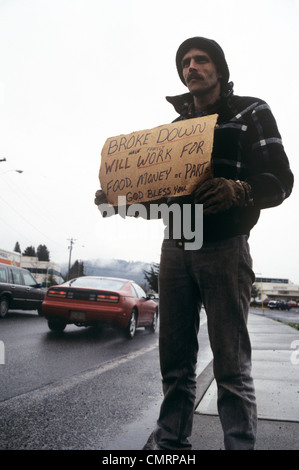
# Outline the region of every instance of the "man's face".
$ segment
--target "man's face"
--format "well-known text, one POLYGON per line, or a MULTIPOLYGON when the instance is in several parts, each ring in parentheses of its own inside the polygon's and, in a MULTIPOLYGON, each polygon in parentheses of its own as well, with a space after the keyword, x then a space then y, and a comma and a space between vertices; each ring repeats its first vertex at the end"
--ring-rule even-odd
POLYGON ((209 54, 201 50, 193 48, 188 51, 184 56, 181 62, 184 79, 189 90, 193 95, 198 96, 208 93, 217 88, 221 86, 220 81, 222 77, 217 71, 216 67, 209 54))

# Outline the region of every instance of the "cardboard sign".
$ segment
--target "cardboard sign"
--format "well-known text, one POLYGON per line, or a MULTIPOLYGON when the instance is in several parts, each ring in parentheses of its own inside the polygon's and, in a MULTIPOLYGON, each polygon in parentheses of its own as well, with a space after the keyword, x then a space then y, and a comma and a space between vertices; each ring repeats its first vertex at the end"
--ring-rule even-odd
POLYGON ((100 183, 109 203, 115 206, 118 202, 118 196, 125 196, 126 204, 131 204, 158 199, 165 197, 176 197, 192 193, 196 185, 212 176, 211 157, 213 147, 214 131, 218 115, 214 114, 204 117, 180 121, 170 124, 157 127, 150 130, 146 130, 107 139, 101 153, 102 158, 99 175, 100 183))

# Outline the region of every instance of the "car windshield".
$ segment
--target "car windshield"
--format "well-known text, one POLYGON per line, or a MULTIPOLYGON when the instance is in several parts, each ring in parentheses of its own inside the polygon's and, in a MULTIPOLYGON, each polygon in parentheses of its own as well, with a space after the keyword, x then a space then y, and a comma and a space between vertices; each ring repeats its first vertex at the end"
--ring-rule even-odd
POLYGON ((76 287, 80 287, 100 289, 107 290, 120 290, 124 285, 126 281, 119 280, 113 279, 101 278, 93 277, 95 278, 89 277, 81 277, 83 278, 74 279, 64 284, 76 287))

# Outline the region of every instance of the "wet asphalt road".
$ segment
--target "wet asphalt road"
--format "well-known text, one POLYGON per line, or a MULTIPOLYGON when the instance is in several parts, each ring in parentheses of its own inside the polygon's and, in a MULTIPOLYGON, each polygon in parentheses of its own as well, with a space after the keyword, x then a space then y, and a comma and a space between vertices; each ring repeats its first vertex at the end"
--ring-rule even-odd
MULTIPOLYGON (((0 360, 0 449, 71 450, 139 450, 144 446, 155 425, 162 397, 158 352, 158 334, 153 334, 140 328, 132 341, 126 339, 122 332, 109 328, 100 331, 90 328, 79 328, 75 326, 68 326, 63 334, 55 334, 48 329, 46 320, 33 312, 12 312, 0 322, 0 341, 4 345, 5 357, 0 360)), ((211 355, 207 335, 204 315, 200 332, 199 374, 211 360, 211 355)), ((268 309, 250 309, 253 313, 284 321, 299 322, 299 309, 293 309, 288 312, 272 311, 268 309)))
MULTIPOLYGON (((127 439, 131 439, 127 430, 128 426, 136 421, 141 422, 144 418, 149 428, 154 421, 155 412, 151 413, 152 421, 145 417, 150 410, 158 406, 161 396, 161 384, 158 359, 158 336, 142 329, 138 330, 133 341, 127 340, 121 332, 108 328, 100 332, 91 328, 80 328, 73 326, 68 326, 63 334, 57 335, 49 331, 45 319, 34 314, 21 312, 11 314, 0 322, 0 339, 5 345, 5 363, 0 365, 0 449, 106 449, 112 446, 124 446, 127 439)), ((144 436, 133 436, 137 446, 142 446, 146 441, 151 429, 143 429, 144 436)))

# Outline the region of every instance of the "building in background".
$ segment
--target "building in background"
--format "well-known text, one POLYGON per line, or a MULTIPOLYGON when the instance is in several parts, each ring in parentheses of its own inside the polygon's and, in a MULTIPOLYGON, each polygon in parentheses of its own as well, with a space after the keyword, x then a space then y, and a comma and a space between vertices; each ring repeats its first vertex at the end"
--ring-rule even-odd
POLYGON ((61 274, 61 269, 59 265, 50 261, 39 261, 37 257, 23 256, 22 254, 21 259, 21 267, 27 269, 33 275, 37 282, 42 284, 47 287, 54 284, 61 284, 64 280, 61 274))
POLYGON ((43 286, 49 286, 53 284, 59 284, 65 281, 64 280, 61 274, 61 269, 59 265, 53 262, 49 261, 39 261, 37 257, 24 256, 17 252, 0 249, 0 263, 19 267, 24 268, 31 272, 37 282, 43 284, 43 286))
POLYGON ((263 300, 267 299, 272 300, 277 300, 294 301, 299 302, 299 286, 294 284, 287 279, 279 278, 272 278, 256 277, 255 284, 259 292, 258 297, 259 300, 263 300))

